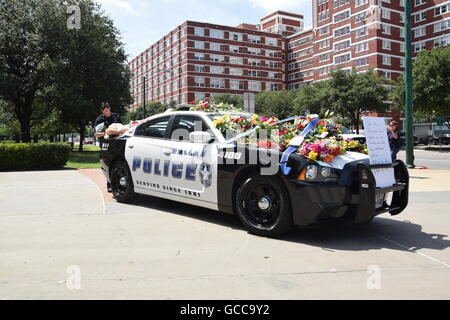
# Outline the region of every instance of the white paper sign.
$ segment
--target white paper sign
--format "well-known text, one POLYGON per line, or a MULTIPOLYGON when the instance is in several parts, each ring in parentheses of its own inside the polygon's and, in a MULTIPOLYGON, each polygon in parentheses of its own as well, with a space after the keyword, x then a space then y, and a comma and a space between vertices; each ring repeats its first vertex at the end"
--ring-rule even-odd
MULTIPOLYGON (((374 117, 362 117, 364 125, 364 131, 366 138, 368 148, 370 164, 375 165, 391 164, 392 162, 391 153, 388 139, 386 126, 384 118, 374 117)), ((381 188, 390 187, 395 184, 394 168, 383 168, 379 169, 371 169, 376 179, 376 185, 381 188)))

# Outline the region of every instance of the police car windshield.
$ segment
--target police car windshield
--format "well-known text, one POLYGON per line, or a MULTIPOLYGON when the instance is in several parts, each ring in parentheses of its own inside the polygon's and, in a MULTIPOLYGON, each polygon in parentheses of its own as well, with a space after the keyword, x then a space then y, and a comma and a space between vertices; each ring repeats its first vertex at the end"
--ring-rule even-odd
MULTIPOLYGON (((252 115, 248 113, 211 113, 206 115, 212 120, 210 121, 214 121, 217 119, 222 117, 227 114, 230 114, 232 118, 239 117, 243 117, 248 119, 251 118, 252 115)), ((236 132, 228 130, 228 132, 222 132, 223 136, 228 140, 233 138, 241 132, 236 132)))

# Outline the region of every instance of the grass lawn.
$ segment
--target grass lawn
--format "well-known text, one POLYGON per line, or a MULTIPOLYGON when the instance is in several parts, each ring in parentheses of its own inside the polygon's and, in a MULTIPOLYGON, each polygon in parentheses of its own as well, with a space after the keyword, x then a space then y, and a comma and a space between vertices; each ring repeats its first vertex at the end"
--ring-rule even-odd
POLYGON ((69 159, 65 167, 65 168, 78 169, 100 168, 100 161, 99 156, 100 148, 96 146, 83 146, 84 151, 82 153, 78 152, 78 148, 79 147, 75 146, 74 151, 70 153, 69 159))

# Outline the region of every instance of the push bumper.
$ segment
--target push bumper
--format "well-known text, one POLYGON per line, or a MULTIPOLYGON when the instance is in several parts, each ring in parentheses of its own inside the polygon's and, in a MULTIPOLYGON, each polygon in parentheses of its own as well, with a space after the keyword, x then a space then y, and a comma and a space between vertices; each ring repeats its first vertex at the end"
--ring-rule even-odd
POLYGON ((408 203, 409 181, 409 176, 408 171, 405 165, 402 161, 397 160, 391 165, 369 166, 361 163, 356 166, 357 173, 358 193, 352 199, 352 204, 356 205, 355 223, 364 224, 369 222, 377 215, 383 213, 388 212, 392 215, 396 215, 402 212, 406 207, 408 203), (375 178, 371 169, 381 169, 383 168, 393 168, 396 182, 392 187, 382 188, 377 188, 375 178), (391 204, 385 201, 385 196, 392 192, 391 204), (377 205, 377 198, 381 205, 377 205))
POLYGON ((377 215, 388 212, 392 215, 396 215, 402 212, 408 204, 409 176, 406 166, 402 161, 396 160, 392 165, 372 166, 362 162, 350 163, 343 170, 342 178, 338 183, 328 184, 313 183, 296 180, 289 180, 288 189, 291 200, 294 224, 304 226, 317 222, 340 219, 352 220, 358 224, 364 224, 369 222, 377 215), (392 187, 384 188, 377 188, 375 178, 371 169, 393 168, 396 182, 392 187), (389 193, 393 193, 391 199, 387 199, 389 193))

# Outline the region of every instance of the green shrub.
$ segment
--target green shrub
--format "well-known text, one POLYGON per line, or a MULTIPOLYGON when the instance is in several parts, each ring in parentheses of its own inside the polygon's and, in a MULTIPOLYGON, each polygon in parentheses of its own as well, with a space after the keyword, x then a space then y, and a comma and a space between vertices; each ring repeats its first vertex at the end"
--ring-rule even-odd
POLYGON ((69 144, 59 143, 38 143, 34 144, 18 143, 0 143, 0 171, 13 170, 30 170, 34 169, 38 170, 47 169, 56 169, 64 167, 68 159, 71 149, 69 144))

